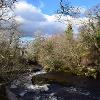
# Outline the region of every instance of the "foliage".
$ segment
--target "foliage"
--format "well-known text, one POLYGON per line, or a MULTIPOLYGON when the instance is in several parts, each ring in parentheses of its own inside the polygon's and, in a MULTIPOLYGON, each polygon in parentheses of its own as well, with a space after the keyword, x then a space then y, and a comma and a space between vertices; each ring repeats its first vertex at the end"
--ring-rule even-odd
POLYGON ((4 82, 9 82, 13 79, 18 77, 16 76, 20 76, 18 75, 22 73, 21 72, 27 69, 25 65, 26 64, 21 63, 20 60, 22 60, 23 56, 21 55, 22 49, 20 46, 20 35, 21 35, 19 31, 19 24, 20 23, 16 22, 14 13, 13 9, 14 11, 14 3, 17 1, 15 0, 0 0, 0 78, 2 78, 6 81, 4 82))
POLYGON ((34 47, 33 51, 36 50, 38 50, 38 53, 37 52, 36 55, 38 54, 38 56, 37 60, 38 58, 39 63, 43 65, 46 70, 51 71, 67 71, 67 69, 72 70, 76 67, 78 66, 79 62, 78 52, 77 43, 73 37, 73 33, 71 25, 69 25, 68 30, 67 29, 66 33, 57 35, 55 35, 46 39, 41 39, 44 40, 40 42, 41 38, 37 38, 39 39, 37 43, 36 41, 33 43, 36 43, 34 47), (39 42, 40 44, 40 45, 38 44, 39 42))
POLYGON ((37 51, 36 55, 38 55, 37 58, 38 62, 43 65, 44 68, 48 71, 65 71, 63 72, 69 71, 75 74, 80 75, 87 76, 91 76, 95 78, 96 78, 97 73, 100 71, 100 18, 98 17, 97 19, 97 16, 95 20, 95 18, 93 19, 90 18, 90 20, 88 24, 83 26, 79 28, 79 33, 77 38, 74 37, 73 32, 72 25, 69 24, 67 28, 67 29, 64 34, 53 35, 53 36, 44 39, 42 38, 38 38, 37 41, 33 42, 36 44, 32 47, 37 51), (96 20, 96 22, 93 21, 96 20))

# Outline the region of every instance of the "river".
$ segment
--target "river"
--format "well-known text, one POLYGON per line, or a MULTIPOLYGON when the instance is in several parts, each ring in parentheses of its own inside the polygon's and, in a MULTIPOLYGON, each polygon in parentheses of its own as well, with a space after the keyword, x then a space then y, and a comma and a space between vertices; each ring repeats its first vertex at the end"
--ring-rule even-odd
POLYGON ((57 83, 46 84, 40 85, 42 86, 35 84, 37 85, 32 85, 32 84, 31 80, 33 75, 35 75, 45 73, 45 71, 41 70, 43 71, 35 72, 37 73, 32 73, 29 75, 23 77, 19 77, 19 79, 15 80, 10 84, 12 85, 8 87, 10 92, 14 94, 16 96, 13 98, 11 93, 10 95, 10 99, 13 100, 100 100, 100 96, 98 92, 98 91, 91 90, 87 90, 82 88, 78 88, 73 86, 69 87, 63 86, 57 83))

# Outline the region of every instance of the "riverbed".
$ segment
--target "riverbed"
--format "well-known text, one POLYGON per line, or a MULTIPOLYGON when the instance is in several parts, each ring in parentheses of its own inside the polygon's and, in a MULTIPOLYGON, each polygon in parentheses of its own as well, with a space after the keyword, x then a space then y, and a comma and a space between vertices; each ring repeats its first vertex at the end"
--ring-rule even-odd
MULTIPOLYGON (((15 80, 10 84, 12 85, 8 87, 9 91, 15 95, 13 99, 12 97, 11 100, 15 100, 15 96, 16 98, 16 100, 100 100, 100 92, 98 91, 92 90, 88 90, 84 88, 81 88, 73 86, 64 86, 58 83, 53 83, 53 82, 50 84, 36 85, 38 84, 33 85, 31 81, 33 75, 41 74, 46 73, 46 72, 42 70, 43 71, 35 72, 37 73, 32 73, 29 75, 23 77, 19 77, 19 79, 15 80)), ((11 96, 10 97, 13 95, 11 94, 10 94, 11 96)))

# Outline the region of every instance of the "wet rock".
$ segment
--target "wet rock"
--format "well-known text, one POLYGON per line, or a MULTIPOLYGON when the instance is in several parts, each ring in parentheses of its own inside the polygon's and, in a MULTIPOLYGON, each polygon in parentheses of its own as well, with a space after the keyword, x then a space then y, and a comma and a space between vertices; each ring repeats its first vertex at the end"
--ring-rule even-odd
POLYGON ((9 100, 6 94, 6 89, 5 84, 1 83, 0 84, 0 100, 9 100))
POLYGON ((9 100, 22 100, 19 95, 14 94, 12 91, 11 92, 9 88, 6 88, 6 94, 9 100))
MULTIPOLYGON (((77 84, 82 85, 83 83, 82 81, 81 83, 81 78, 76 76, 77 75, 72 75, 74 74, 67 72, 69 73, 59 72, 48 72, 50 73, 40 74, 36 75, 32 77, 32 83, 35 84, 42 84, 55 82, 65 85, 70 86, 68 85, 73 85, 77 84)), ((85 80, 84 81, 85 83, 85 80)))
POLYGON ((57 83, 55 82, 62 84, 62 85, 71 86, 79 87, 93 89, 98 89, 96 90, 100 91, 99 84, 100 84, 100 80, 98 80, 91 78, 79 76, 77 76, 71 73, 67 72, 68 73, 60 72, 51 72, 47 73, 35 75, 32 77, 32 83, 35 84, 42 84, 53 83, 51 82, 55 83, 53 82, 57 83))
POLYGON ((23 100, 19 98, 21 97, 18 97, 18 95, 14 94, 8 87, 6 84, 2 83, 0 83, 0 100, 23 100))
POLYGON ((40 65, 36 65, 31 68, 31 72, 37 72, 42 70, 44 68, 40 65))

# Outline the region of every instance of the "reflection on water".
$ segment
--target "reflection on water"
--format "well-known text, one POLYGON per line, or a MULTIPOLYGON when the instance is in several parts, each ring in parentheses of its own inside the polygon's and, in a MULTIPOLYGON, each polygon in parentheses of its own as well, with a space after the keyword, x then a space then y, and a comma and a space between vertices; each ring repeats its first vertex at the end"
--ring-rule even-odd
POLYGON ((15 94, 21 98, 21 100, 100 100, 100 95, 99 97, 92 94, 90 93, 92 92, 85 89, 72 87, 66 87, 56 83, 48 84, 40 85, 42 86, 36 85, 32 85, 31 80, 32 76, 35 75, 45 73, 45 71, 41 71, 39 72, 30 74, 29 76, 24 77, 24 87, 21 86, 22 81, 23 83, 22 79, 19 78, 18 80, 14 80, 14 81, 11 85, 10 90, 15 94))

